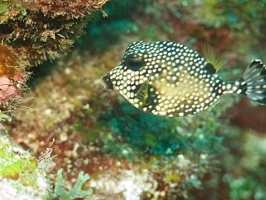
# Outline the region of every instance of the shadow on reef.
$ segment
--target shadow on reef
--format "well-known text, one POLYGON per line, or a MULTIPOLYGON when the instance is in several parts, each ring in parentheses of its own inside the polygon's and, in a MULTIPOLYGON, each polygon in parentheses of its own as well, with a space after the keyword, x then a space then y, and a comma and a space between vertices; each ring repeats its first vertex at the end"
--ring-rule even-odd
MULTIPOLYGON (((200 154, 204 153, 211 154, 216 152, 219 150, 222 139, 221 137, 215 135, 220 125, 215 119, 215 112, 211 112, 185 118, 171 118, 154 116, 140 111, 135 108, 127 102, 123 101, 122 100, 116 108, 108 110, 100 116, 99 121, 103 126, 111 128, 115 132, 113 135, 116 139, 115 143, 127 143, 134 153, 146 153, 150 155, 161 155, 166 156, 171 155, 175 155, 179 153, 190 154, 200 154)), ((122 152, 124 150, 118 151, 119 145, 109 144, 104 151, 122 152)))
POLYGON ((48 77, 52 75, 54 70, 57 68, 58 68, 58 66, 53 64, 52 61, 46 61, 41 64, 35 67, 30 68, 28 71, 31 75, 28 81, 27 82, 27 87, 28 85, 31 89, 33 87, 43 80, 43 79, 48 77))

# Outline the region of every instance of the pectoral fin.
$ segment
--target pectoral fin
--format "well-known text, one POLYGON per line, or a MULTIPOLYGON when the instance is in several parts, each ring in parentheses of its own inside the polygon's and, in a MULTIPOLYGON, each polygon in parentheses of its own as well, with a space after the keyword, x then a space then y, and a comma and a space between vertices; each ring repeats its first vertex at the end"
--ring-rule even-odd
POLYGON ((136 96, 136 97, 139 101, 139 105, 145 106, 147 103, 148 94, 149 82, 149 77, 141 86, 137 92, 135 96, 136 96))

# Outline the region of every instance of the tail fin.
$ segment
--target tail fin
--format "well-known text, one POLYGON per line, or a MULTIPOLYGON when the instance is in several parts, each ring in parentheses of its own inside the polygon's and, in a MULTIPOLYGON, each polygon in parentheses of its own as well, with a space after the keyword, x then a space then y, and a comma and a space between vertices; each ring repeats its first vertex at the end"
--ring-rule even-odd
POLYGON ((258 104, 266 105, 266 66, 261 60, 257 59, 255 60, 254 60, 249 64, 242 77, 242 79, 245 83, 246 84, 242 86, 245 88, 241 89, 244 91, 248 98, 255 102, 260 103, 258 104))

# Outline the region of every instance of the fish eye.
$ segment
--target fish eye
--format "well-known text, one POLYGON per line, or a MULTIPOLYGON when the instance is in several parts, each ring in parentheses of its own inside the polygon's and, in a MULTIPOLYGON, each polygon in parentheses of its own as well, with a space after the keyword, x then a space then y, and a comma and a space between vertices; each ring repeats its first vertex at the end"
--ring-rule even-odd
POLYGON ((133 59, 129 60, 126 64, 128 68, 134 71, 136 71, 140 69, 142 66, 143 68, 144 62, 142 60, 136 59, 133 59))

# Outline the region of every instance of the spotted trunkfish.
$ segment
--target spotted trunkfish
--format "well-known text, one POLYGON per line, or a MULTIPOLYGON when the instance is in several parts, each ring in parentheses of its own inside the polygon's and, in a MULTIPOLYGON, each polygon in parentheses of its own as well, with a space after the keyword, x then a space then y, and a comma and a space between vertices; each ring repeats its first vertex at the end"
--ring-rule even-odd
POLYGON ((207 109, 225 94, 232 93, 246 95, 250 100, 266 106, 266 66, 261 60, 257 59, 252 61, 248 66, 241 79, 233 82, 225 82, 215 73, 223 62, 215 61, 214 55, 209 48, 203 48, 204 55, 206 54, 205 58, 195 51, 180 43, 169 41, 161 41, 149 42, 140 41, 132 43, 128 46, 120 63, 105 75, 102 79, 109 89, 113 89, 117 91, 127 100, 138 109, 151 114, 161 116, 185 116, 192 115, 207 109))

